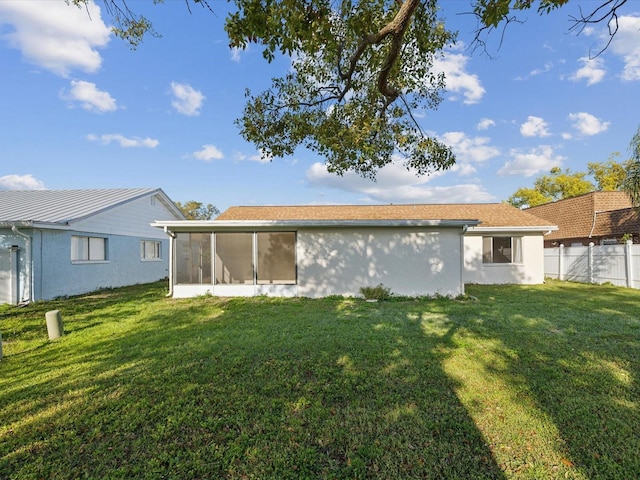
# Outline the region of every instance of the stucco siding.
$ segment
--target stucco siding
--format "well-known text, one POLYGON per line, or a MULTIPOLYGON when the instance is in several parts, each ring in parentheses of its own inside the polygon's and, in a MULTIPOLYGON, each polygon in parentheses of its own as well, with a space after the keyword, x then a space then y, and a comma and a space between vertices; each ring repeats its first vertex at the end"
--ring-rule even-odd
POLYGON ((143 237, 150 239, 162 239, 167 237, 163 231, 150 225, 153 220, 176 220, 174 214, 165 207, 158 195, 149 197, 144 197, 127 203, 92 216, 85 220, 81 220, 73 224, 74 229, 86 232, 143 237))
MULTIPOLYGON (((544 282, 544 259, 543 234, 525 235, 514 232, 513 236, 522 236, 522 263, 515 263, 511 264, 505 263, 485 264, 482 257, 483 249, 483 234, 466 234, 464 240, 464 283, 489 284, 539 284, 544 282)), ((501 231, 500 235, 509 235, 501 231)), ((492 236, 488 232, 486 236, 492 236)))
POLYGON ((168 240, 164 239, 161 242, 162 259, 155 261, 142 261, 140 257, 140 238, 120 235, 94 235, 107 238, 107 260, 103 262, 71 262, 71 236, 76 235, 86 235, 88 232, 75 232, 48 230, 43 230, 34 233, 33 250, 33 259, 36 276, 35 289, 36 299, 46 300, 61 296, 75 295, 89 292, 104 288, 116 287, 156 281, 168 276, 168 261, 169 249, 168 240))
POLYGON ((370 229, 302 230, 298 231, 298 295, 316 297, 335 295, 359 296, 361 287, 382 284, 395 294, 413 296, 437 294, 456 295, 463 293, 461 274, 460 230, 454 229, 426 230, 422 229, 370 229))

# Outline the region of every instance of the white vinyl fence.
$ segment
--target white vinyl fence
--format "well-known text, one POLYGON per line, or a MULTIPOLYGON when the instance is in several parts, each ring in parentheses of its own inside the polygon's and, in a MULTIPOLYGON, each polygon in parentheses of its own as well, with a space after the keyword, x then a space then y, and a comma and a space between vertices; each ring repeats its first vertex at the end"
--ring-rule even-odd
POLYGON ((618 245, 595 245, 572 247, 563 247, 545 248, 544 259, 545 263, 544 267, 545 277, 587 283, 604 283, 609 282, 614 285, 640 289, 640 245, 634 245, 629 240, 626 244, 618 245))

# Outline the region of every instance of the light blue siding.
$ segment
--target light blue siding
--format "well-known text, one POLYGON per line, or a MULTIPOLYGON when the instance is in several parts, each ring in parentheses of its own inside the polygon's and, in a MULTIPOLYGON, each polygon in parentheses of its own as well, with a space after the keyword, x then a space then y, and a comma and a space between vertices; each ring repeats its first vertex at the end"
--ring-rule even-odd
POLYGON ((168 255, 169 245, 167 240, 161 240, 162 259, 155 261, 143 261, 140 257, 140 242, 144 238, 115 235, 88 234, 85 232, 45 230, 35 233, 33 262, 36 267, 38 281, 35 286, 36 299, 44 299, 81 294, 99 289, 153 282, 168 277, 168 255), (72 235, 89 235, 107 238, 107 260, 103 262, 71 262, 71 239, 72 235), (47 252, 42 256, 40 252, 47 252))

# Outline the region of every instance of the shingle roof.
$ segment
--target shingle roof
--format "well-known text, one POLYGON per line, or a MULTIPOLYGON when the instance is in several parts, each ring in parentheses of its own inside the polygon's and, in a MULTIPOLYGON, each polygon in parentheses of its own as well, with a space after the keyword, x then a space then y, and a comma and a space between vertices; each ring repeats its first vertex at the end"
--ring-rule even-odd
MULTIPOLYGON (((551 240, 588 237, 595 234, 594 228, 596 217, 607 218, 597 212, 610 212, 623 209, 628 209, 632 206, 628 195, 624 192, 610 191, 602 191, 600 192, 593 192, 583 195, 529 208, 526 211, 553 223, 558 226, 558 230, 548 235, 547 240, 551 240)), ((605 236, 607 233, 600 234, 605 236)))
POLYGON ((0 222, 66 223, 78 220, 135 199, 162 191, 155 188, 137 188, 133 189, 97 189, 75 190, 35 190, 13 191, 0 191, 0 222))
POLYGON ((507 204, 497 203, 493 204, 414 204, 392 205, 329 205, 307 206, 232 206, 215 219, 227 221, 234 220, 254 221, 267 220, 297 220, 301 221, 326 220, 481 220, 481 227, 539 227, 553 225, 547 221, 507 204))
POLYGON ((621 236, 627 234, 637 234, 640 230, 640 214, 633 208, 628 208, 624 209, 597 213, 595 225, 593 231, 593 236, 600 237, 609 235, 616 236, 621 236))

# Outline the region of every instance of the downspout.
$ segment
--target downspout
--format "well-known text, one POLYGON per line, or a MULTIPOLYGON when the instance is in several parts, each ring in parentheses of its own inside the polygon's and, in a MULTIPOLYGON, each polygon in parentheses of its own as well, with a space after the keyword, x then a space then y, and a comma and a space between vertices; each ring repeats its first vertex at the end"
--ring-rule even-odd
POLYGON ((465 264, 466 258, 464 242, 464 237, 468 230, 468 225, 464 224, 462 228, 460 239, 461 257, 460 267, 461 283, 460 290, 462 295, 466 294, 465 293, 465 264))
POLYGON ((591 239, 596 225, 596 220, 598 212, 596 211, 594 211, 593 218, 592 226, 588 237, 589 238, 591 239))
POLYGON ((12 232, 17 235, 23 237, 25 240, 26 262, 26 277, 28 280, 28 298, 24 298, 20 299, 20 302, 26 301, 30 302, 34 301, 33 282, 32 255, 32 242, 31 236, 19 231, 15 224, 12 228, 12 232))
POLYGON ((167 226, 164 226, 164 231, 169 237, 169 291, 166 297, 173 297, 173 288, 174 280, 173 278, 174 274, 173 272, 174 270, 173 266, 175 257, 174 246, 174 241, 176 237, 175 233, 169 230, 167 226))

